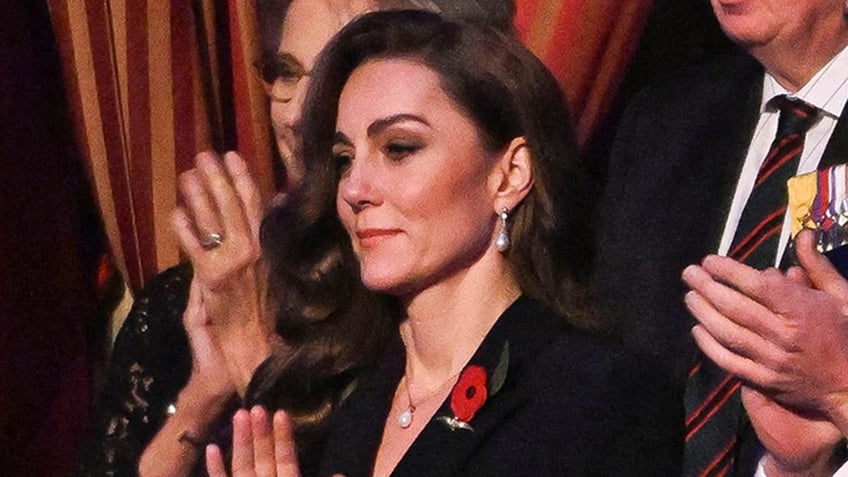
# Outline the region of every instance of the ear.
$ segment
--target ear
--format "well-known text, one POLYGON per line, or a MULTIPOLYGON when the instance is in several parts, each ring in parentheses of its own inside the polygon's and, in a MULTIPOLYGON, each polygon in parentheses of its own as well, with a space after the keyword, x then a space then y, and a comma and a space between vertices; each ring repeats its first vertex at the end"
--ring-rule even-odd
POLYGON ((533 159, 531 150, 524 137, 517 137, 511 141, 507 147, 500 153, 490 177, 490 184, 494 199, 495 210, 499 211, 505 208, 512 211, 527 195, 533 186, 533 159))

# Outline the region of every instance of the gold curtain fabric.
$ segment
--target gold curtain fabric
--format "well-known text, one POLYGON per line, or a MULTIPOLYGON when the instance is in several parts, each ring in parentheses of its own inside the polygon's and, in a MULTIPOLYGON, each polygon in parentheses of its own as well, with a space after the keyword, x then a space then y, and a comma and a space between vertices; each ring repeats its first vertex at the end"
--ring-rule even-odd
POLYGON ((85 158, 117 266, 135 290, 148 278, 179 261, 179 248, 168 221, 177 199, 177 174, 191 167, 194 154, 205 149, 237 149, 247 157, 265 192, 273 190, 271 137, 266 101, 260 85, 252 73, 252 63, 259 53, 256 14, 253 2, 242 0, 48 0, 52 21, 58 39, 68 93, 79 145, 85 158))
MULTIPOLYGON (((236 149, 247 157, 266 195, 273 190, 272 144, 266 100, 251 70, 259 51, 255 5, 249 0, 48 0, 63 62, 66 84, 80 146, 85 157, 117 266, 134 290, 142 286, 146 279, 179 261, 178 245, 169 227, 169 216, 177 200, 176 177, 190 166, 194 154, 205 149, 236 149)), ((518 0, 516 23, 521 39, 549 66, 566 90, 577 126, 579 140, 585 141, 606 111, 633 52, 652 0, 518 0)))

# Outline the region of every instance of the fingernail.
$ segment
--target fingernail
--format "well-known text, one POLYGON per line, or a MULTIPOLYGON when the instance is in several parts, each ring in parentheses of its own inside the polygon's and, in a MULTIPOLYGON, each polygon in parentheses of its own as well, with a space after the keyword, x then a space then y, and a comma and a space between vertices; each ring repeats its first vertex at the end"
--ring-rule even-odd
POLYGON ((681 275, 684 280, 687 281, 694 277, 694 276, 696 272, 696 265, 688 265, 683 271, 681 275))
POLYGON ((239 154, 233 151, 228 151, 224 156, 224 161, 227 167, 232 173, 236 173, 241 174, 246 172, 247 170, 245 161, 239 156, 239 154))

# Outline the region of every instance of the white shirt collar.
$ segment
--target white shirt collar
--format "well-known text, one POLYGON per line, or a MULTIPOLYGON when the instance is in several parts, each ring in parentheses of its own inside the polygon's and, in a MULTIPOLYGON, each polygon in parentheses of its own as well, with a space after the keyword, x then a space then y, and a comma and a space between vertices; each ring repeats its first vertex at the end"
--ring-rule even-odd
POLYGON ((848 46, 846 46, 807 82, 797 93, 792 93, 779 84, 775 78, 769 73, 765 74, 761 107, 761 112, 766 112, 766 105, 773 97, 784 94, 804 101, 824 111, 826 115, 836 118, 840 116, 848 98, 848 77, 845 73, 848 69, 848 46))

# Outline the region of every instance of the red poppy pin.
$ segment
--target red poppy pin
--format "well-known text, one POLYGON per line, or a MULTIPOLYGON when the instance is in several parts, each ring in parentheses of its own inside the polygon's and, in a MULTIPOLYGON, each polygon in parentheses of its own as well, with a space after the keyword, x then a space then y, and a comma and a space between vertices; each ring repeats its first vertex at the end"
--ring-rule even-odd
POLYGON ((470 364, 464 368, 450 394, 450 406, 454 416, 441 416, 436 419, 445 424, 452 431, 459 429, 474 431, 469 422, 483 406, 489 397, 494 395, 501 389, 506 377, 509 361, 509 344, 506 342, 490 380, 486 368, 478 365, 470 364))

